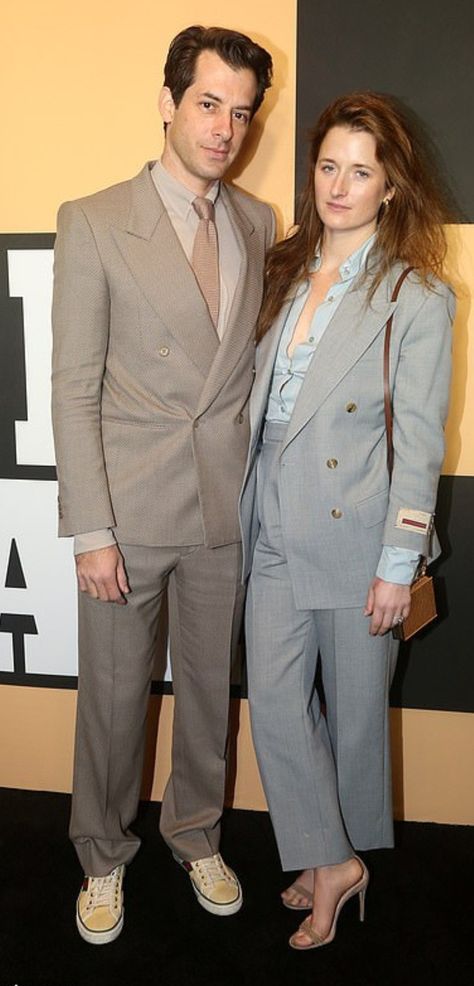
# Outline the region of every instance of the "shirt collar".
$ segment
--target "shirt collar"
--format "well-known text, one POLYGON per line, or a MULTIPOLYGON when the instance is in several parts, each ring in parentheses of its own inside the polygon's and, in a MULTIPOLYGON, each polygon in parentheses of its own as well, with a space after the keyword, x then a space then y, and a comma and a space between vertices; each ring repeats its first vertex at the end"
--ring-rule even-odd
MULTIPOLYGON (((340 265, 339 270, 340 280, 343 282, 353 279, 363 269, 368 255, 375 242, 377 233, 373 233, 367 240, 340 265)), ((321 262, 321 258, 320 247, 318 246, 314 259, 309 270, 314 271, 318 270, 321 262)))
MULTIPOLYGON (((189 217, 190 212, 193 208, 192 203, 197 196, 181 182, 174 177, 163 165, 161 161, 155 161, 151 169, 151 175, 158 191, 164 201, 166 208, 171 208, 185 220, 189 217)), ((215 203, 220 191, 220 182, 216 180, 206 194, 206 198, 215 203)))

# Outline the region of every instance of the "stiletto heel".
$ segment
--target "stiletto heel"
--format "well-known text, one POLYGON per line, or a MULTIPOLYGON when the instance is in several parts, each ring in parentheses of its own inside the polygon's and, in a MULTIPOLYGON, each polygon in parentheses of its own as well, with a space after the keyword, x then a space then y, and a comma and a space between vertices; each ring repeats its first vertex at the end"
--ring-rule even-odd
POLYGON ((360 922, 364 922, 365 918, 365 897, 367 885, 359 892, 359 918, 360 922))
POLYGON ((363 861, 356 855, 353 856, 359 862, 362 871, 362 875, 356 883, 342 894, 337 903, 335 910, 331 927, 326 937, 324 938, 318 934, 312 925, 310 916, 304 920, 295 934, 290 937, 289 943, 292 948, 299 950, 307 950, 323 946, 331 942, 335 937, 338 917, 341 910, 345 903, 353 896, 359 895, 359 917, 360 921, 364 921, 365 915, 365 896, 369 879, 369 873, 363 861), (303 932, 310 940, 312 944, 304 945, 298 944, 295 938, 299 931, 303 932))

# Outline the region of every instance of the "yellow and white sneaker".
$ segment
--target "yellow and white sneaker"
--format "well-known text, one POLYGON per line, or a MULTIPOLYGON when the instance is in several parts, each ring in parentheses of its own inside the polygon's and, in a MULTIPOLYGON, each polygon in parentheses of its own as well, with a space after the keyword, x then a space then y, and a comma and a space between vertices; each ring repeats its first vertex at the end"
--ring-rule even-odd
POLYGON ((225 916, 232 915, 239 911, 242 905, 242 890, 236 874, 225 864, 219 852, 218 853, 212 856, 192 861, 185 861, 176 856, 174 857, 188 873, 196 896, 201 906, 214 915, 225 916))
POLYGON ((125 866, 120 864, 109 875, 102 877, 85 876, 83 884, 77 900, 76 915, 76 922, 79 933, 84 940, 92 944, 104 944, 114 941, 121 932, 124 922, 123 892, 122 888, 125 866))

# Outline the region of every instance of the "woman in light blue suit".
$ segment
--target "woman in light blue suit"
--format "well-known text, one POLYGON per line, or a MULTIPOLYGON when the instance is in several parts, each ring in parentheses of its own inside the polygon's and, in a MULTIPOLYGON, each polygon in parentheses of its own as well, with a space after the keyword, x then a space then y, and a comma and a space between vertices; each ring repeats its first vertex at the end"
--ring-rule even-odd
POLYGON ((390 630, 410 612, 410 585, 421 557, 436 558, 438 548, 432 522, 444 449, 443 427, 447 411, 450 370, 450 330, 454 312, 453 294, 440 278, 445 252, 443 204, 416 141, 397 107, 380 94, 361 92, 337 99, 321 116, 312 139, 310 176, 302 198, 299 226, 270 252, 250 414, 252 437, 240 507, 247 575, 251 567, 247 611, 247 642, 250 708, 257 756, 284 870, 302 870, 301 877, 282 894, 286 907, 313 911, 289 942, 298 949, 322 946, 334 938, 338 913, 348 899, 358 893, 362 919, 368 871, 355 851, 393 845, 388 708, 388 695, 398 648, 390 630), (383 392, 383 328, 394 313, 390 354, 394 457, 392 481, 388 477, 383 392), (319 650, 327 713, 322 713, 314 683, 319 650), (413 267, 394 303, 393 288, 405 267, 413 267))

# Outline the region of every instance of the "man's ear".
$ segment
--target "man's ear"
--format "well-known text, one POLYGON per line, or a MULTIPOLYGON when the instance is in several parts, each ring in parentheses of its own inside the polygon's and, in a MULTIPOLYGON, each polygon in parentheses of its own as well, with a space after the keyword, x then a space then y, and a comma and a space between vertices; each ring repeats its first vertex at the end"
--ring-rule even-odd
POLYGON ((163 120, 164 124, 168 124, 172 122, 175 110, 175 106, 171 91, 169 87, 163 86, 160 92, 158 100, 158 105, 159 111, 163 120))

